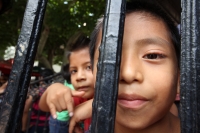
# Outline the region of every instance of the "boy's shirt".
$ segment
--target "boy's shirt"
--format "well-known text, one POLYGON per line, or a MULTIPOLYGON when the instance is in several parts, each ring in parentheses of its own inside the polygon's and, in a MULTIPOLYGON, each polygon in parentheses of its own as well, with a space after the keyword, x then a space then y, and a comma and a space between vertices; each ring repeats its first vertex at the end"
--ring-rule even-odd
MULTIPOLYGON (((87 101, 87 99, 85 99, 78 97, 74 97, 74 101, 75 105, 76 106, 82 103, 87 101)), ((91 123, 91 118, 87 118, 89 119, 85 119, 84 122, 84 131, 88 131, 89 129, 89 127, 91 123)))
POLYGON ((68 111, 62 111, 60 112, 56 112, 57 116, 57 120, 62 121, 68 121, 70 119, 68 111))
POLYGON ((65 80, 64 83, 64 85, 68 87, 72 90, 74 90, 74 89, 73 85, 69 83, 65 80))
POLYGON ((84 131, 86 131, 86 133, 89 129, 91 122, 91 118, 87 118, 89 119, 84 120, 84 131))

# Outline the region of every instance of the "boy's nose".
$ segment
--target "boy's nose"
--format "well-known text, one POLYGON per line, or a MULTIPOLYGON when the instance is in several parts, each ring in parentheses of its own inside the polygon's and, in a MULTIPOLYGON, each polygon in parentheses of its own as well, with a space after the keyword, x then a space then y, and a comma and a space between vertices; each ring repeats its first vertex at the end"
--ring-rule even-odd
POLYGON ((122 57, 120 72, 120 82, 125 82, 129 84, 133 83, 134 82, 142 82, 143 80, 142 68, 141 63, 138 62, 138 59, 129 59, 131 60, 127 59, 123 60, 123 59, 122 57))
POLYGON ((86 76, 83 70, 79 70, 77 74, 77 79, 75 80, 80 81, 87 79, 86 78, 86 76))

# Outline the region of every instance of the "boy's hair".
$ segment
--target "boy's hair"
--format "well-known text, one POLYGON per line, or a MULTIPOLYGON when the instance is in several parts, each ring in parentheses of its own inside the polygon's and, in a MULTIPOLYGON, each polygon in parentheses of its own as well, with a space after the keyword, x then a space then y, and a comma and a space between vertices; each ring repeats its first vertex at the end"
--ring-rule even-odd
POLYGON ((85 36, 84 34, 80 34, 78 38, 76 39, 75 43, 73 43, 70 47, 69 45, 69 49, 68 60, 70 56, 70 54, 71 52, 86 48, 87 47, 89 47, 90 39, 85 36))
POLYGON ((62 74, 63 78, 68 82, 66 83, 70 83, 71 85, 71 81, 69 69, 69 64, 67 64, 63 66, 62 69, 62 74))
MULTIPOLYGON (((135 12, 141 13, 145 16, 153 18, 162 20, 165 24, 167 29, 168 29, 169 35, 175 49, 177 59, 178 63, 178 68, 180 65, 180 37, 177 26, 175 24, 169 17, 158 5, 145 1, 134 1, 132 2, 128 2, 126 8, 126 14, 132 13, 135 12)), ((103 25, 103 18, 99 18, 101 19, 98 19, 96 26, 91 35, 90 50, 90 56, 92 65, 93 65, 94 55, 94 53, 96 49, 96 42, 99 32, 101 29, 103 25)))
POLYGON ((95 27, 91 34, 90 39, 91 40, 89 45, 89 49, 90 55, 91 63, 93 66, 94 59, 94 55, 96 48, 96 42, 100 31, 103 25, 103 15, 102 17, 98 19, 95 27))

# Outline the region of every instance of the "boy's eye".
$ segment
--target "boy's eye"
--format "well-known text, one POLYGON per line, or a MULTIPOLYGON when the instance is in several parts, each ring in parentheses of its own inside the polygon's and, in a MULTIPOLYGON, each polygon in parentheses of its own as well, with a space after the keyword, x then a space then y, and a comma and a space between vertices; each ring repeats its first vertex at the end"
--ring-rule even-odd
POLYGON ((86 68, 87 70, 91 70, 91 66, 87 66, 86 68))
POLYGON ((166 56, 162 54, 152 53, 150 54, 146 54, 148 55, 143 56, 143 58, 148 59, 161 59, 165 57, 166 56))
POLYGON ((71 70, 70 73, 73 74, 77 72, 76 70, 71 70))

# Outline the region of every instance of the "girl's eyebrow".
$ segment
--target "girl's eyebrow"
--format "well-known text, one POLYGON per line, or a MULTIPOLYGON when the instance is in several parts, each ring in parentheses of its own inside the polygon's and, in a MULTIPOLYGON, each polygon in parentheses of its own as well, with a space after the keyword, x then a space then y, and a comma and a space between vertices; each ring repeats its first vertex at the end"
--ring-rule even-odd
POLYGON ((136 41, 136 44, 149 45, 149 44, 158 45, 168 46, 172 46, 171 43, 166 40, 163 39, 159 37, 154 37, 156 38, 147 38, 141 39, 136 41))

